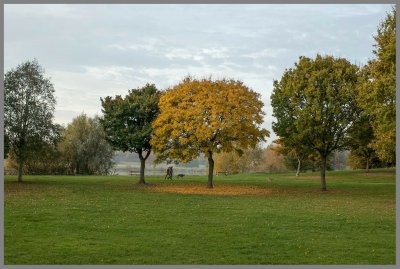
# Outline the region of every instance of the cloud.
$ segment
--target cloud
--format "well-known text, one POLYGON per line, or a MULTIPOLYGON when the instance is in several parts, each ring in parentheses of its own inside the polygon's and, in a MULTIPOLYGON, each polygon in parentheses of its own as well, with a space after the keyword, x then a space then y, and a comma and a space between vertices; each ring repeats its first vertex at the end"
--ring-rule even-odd
POLYGON ((226 47, 210 47, 208 48, 202 48, 201 51, 202 54, 207 55, 212 58, 219 59, 225 59, 229 58, 229 53, 230 55, 229 49, 226 47))
POLYGON ((202 62, 204 58, 202 54, 199 52, 192 49, 178 48, 169 48, 167 52, 164 53, 164 57, 171 60, 178 59, 188 59, 193 60, 198 62, 202 62))
MULTIPOLYGON (((80 112, 76 110, 68 110, 60 109, 60 108, 56 110, 54 115, 57 120, 57 123, 62 125, 66 128, 68 124, 71 123, 71 119, 76 117, 80 114, 82 113, 86 113, 88 116, 89 114, 84 111, 84 109, 80 112)), ((91 115, 89 116, 93 116, 95 115, 91 115)))
POLYGON ((144 43, 140 43, 120 44, 110 44, 106 46, 107 48, 120 50, 126 52, 131 50, 134 51, 143 51, 150 52, 155 50, 156 48, 156 40, 152 39, 154 40, 149 39, 151 40, 148 40, 144 43))
POLYGON ((201 63, 204 63, 212 59, 224 60, 229 58, 229 49, 225 47, 215 47, 209 46, 211 47, 194 47, 178 48, 170 47, 165 49, 165 51, 160 51, 159 54, 170 60, 181 59, 190 60, 201 63))
POLYGON ((85 70, 85 75, 90 76, 96 79, 102 79, 118 81, 124 81, 125 78, 134 72, 134 68, 125 66, 107 66, 103 67, 97 66, 82 66, 85 70))
POLYGON ((386 16, 385 12, 391 10, 391 5, 115 5, 14 5, 6 4, 4 20, 4 65, 5 71, 29 59, 37 58, 55 85, 57 100, 56 120, 64 122, 84 111, 91 114, 100 112, 100 97, 119 94, 124 95, 130 89, 153 83, 160 89, 171 87, 189 74, 196 77, 231 78, 238 79, 260 94, 265 105, 267 129, 271 129, 272 116, 269 98, 272 92, 272 81, 280 78, 286 68, 291 68, 301 55, 312 57, 317 53, 329 54, 348 58, 351 62, 364 63, 372 56, 373 35, 380 21, 386 16))

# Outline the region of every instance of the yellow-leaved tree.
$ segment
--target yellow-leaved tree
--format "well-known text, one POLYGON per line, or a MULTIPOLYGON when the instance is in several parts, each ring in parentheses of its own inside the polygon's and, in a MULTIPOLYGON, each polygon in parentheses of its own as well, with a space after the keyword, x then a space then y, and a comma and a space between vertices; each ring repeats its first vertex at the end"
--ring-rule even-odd
POLYGON ((198 157, 203 152, 208 159, 209 166, 208 181, 208 189, 213 187, 213 175, 214 165, 213 154, 221 152, 230 152, 235 150, 240 153, 243 149, 252 148, 269 136, 269 131, 260 127, 263 122, 263 105, 259 94, 246 87, 241 81, 224 79, 220 80, 204 79, 200 80, 187 77, 180 83, 162 93, 159 103, 160 113, 153 123, 153 136, 151 140, 151 144, 159 162, 167 159, 176 160, 184 163, 198 157))

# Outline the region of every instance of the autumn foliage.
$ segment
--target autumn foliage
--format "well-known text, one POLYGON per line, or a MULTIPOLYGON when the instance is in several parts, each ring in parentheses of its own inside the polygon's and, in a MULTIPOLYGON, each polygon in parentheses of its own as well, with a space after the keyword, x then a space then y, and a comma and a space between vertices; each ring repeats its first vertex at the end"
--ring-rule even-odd
POLYGON ((371 124, 373 130, 374 140, 369 145, 374 149, 381 160, 388 163, 395 164, 396 160, 396 11, 394 7, 391 13, 382 21, 377 30, 377 34, 374 37, 375 41, 373 53, 375 57, 369 61, 365 68, 367 78, 360 88, 359 91, 358 101, 362 107, 372 119, 371 124))
POLYGON ((236 151, 240 153, 242 149, 253 148, 269 135, 268 131, 260 127, 263 121, 263 104, 258 93, 251 90, 240 81, 232 80, 217 80, 205 79, 199 80, 187 77, 181 83, 167 90, 161 95, 159 103, 160 113, 152 125, 154 131, 151 143, 159 161, 171 159, 183 162, 187 162, 197 157, 203 152, 208 159, 209 164, 208 187, 213 188, 212 181, 214 166, 213 153, 236 151))

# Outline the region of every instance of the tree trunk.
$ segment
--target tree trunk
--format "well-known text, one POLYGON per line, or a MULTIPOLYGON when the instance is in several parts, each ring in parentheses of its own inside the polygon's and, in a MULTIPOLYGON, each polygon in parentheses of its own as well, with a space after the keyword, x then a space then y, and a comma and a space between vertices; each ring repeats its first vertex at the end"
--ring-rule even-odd
POLYGON ((214 161, 212 157, 212 152, 209 151, 208 154, 209 152, 208 160, 209 166, 208 183, 207 187, 209 188, 213 188, 213 175, 214 165, 214 161))
POLYGON ((367 158, 366 163, 366 173, 369 173, 369 158, 367 158))
POLYGON ((322 191, 326 191, 327 190, 326 185, 326 180, 325 175, 326 169, 327 157, 325 156, 321 156, 321 186, 322 191))
POLYGON ((23 162, 21 159, 18 164, 18 182, 21 183, 22 183, 23 166, 23 162))
POLYGON ((297 161, 298 159, 298 164, 296 173, 296 177, 298 177, 300 172, 301 165, 301 161, 298 157, 297 161))
POLYGON ((138 149, 138 153, 140 161, 140 173, 139 184, 146 184, 145 181, 144 177, 145 167, 145 162, 149 156, 151 151, 149 149, 145 155, 144 157, 142 149, 138 149))
POLYGON ((139 153, 138 153, 140 161, 140 171, 139 184, 145 184, 144 174, 145 168, 145 161, 146 161, 144 157, 143 157, 141 152, 139 153))

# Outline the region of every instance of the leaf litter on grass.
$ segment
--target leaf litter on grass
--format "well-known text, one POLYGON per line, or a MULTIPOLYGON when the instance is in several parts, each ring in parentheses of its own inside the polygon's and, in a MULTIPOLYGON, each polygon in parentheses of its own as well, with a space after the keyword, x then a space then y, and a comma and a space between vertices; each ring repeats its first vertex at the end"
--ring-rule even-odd
POLYGON ((268 188, 263 188, 250 186, 232 185, 217 185, 212 188, 207 188, 205 184, 171 185, 157 184, 159 185, 152 185, 148 186, 147 190, 153 192, 161 192, 172 193, 189 194, 212 195, 264 195, 272 193, 272 189, 268 188))

